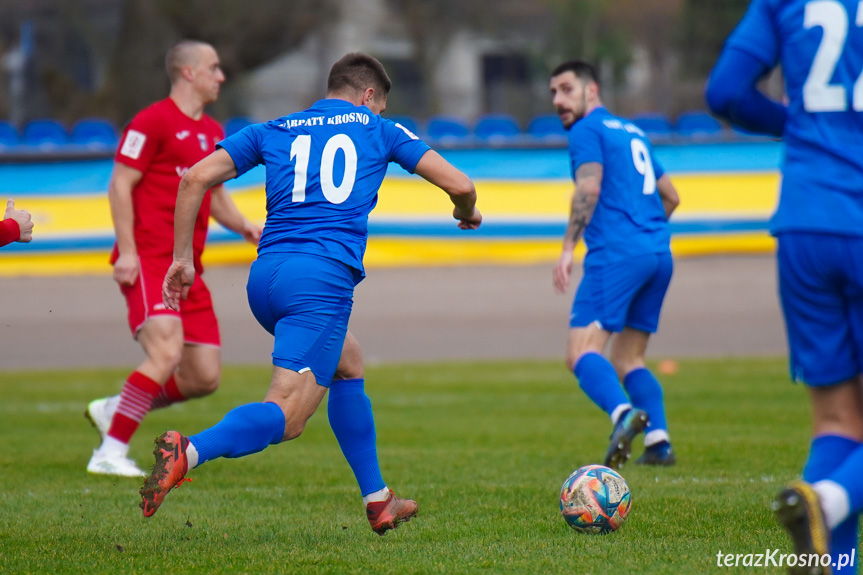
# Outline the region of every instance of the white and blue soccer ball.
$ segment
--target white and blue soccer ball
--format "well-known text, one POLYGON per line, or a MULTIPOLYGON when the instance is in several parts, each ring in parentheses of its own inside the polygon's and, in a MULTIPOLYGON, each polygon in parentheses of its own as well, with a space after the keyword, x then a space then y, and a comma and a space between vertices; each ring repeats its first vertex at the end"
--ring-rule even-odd
POLYGON ((561 513, 567 524, 578 532, 597 534, 607 534, 620 528, 627 518, 631 508, 631 492, 625 480, 619 473, 605 466, 595 464, 580 467, 568 477, 561 488, 559 500, 561 513))

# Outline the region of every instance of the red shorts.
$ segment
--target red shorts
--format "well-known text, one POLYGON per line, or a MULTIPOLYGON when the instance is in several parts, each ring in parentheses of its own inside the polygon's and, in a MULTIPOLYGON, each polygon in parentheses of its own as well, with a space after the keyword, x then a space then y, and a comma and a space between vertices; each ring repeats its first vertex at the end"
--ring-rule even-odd
POLYGON ((171 259, 139 257, 139 277, 132 287, 120 286, 128 306, 128 322, 134 337, 150 317, 158 315, 181 317, 185 343, 211 345, 220 347, 220 335, 210 293, 201 276, 197 273, 187 299, 180 302, 180 312, 175 312, 164 305, 162 295, 162 286, 164 278, 171 263, 171 259))

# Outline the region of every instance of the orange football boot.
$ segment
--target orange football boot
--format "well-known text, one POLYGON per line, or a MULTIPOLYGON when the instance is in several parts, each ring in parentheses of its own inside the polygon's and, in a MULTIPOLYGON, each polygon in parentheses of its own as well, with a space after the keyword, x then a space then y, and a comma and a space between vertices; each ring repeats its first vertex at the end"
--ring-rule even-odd
POLYGON ((152 471, 146 479, 139 492, 142 498, 140 505, 145 517, 150 517, 154 515, 170 490, 180 485, 183 481, 188 470, 188 463, 186 455, 186 450, 189 443, 189 439, 176 431, 168 431, 156 439, 154 453, 155 463, 152 471))
POLYGON ((386 531, 396 528, 400 523, 409 521, 411 517, 416 517, 418 513, 418 506, 416 502, 412 500, 398 498, 390 489, 388 497, 385 501, 369 503, 366 507, 367 517, 373 531, 381 536, 385 535, 386 531))

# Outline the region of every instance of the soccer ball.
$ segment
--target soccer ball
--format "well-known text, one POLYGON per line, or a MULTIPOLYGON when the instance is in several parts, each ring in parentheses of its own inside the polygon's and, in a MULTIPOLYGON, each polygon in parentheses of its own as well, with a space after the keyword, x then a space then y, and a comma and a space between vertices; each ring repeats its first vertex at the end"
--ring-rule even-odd
POLYGON ((581 533, 606 534, 616 530, 625 522, 631 508, 631 492, 623 477, 615 471, 602 465, 593 464, 579 468, 568 477, 561 488, 559 500, 561 513, 569 526, 581 533))

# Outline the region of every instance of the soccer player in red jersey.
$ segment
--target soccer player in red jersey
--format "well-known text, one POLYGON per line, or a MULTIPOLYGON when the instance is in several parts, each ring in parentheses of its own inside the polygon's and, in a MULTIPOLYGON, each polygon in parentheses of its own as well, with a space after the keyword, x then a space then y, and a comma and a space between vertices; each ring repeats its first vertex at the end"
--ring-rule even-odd
MULTIPOLYGON (((172 262, 174 215, 178 186, 185 171, 212 152, 224 135, 219 124, 204 113, 204 107, 217 99, 224 77, 217 52, 207 43, 183 40, 168 51, 165 66, 172 85, 169 97, 155 103, 138 113, 127 126, 116 155, 108 193, 117 241, 111 258, 114 278, 126 299, 130 329, 147 357, 129 376, 119 395, 91 401, 85 414, 102 435, 102 445, 95 451, 86 469, 95 474, 140 477, 147 474, 127 457, 129 441, 148 411, 212 393, 218 387, 221 367, 220 336, 210 294, 200 275, 178 312, 167 308, 162 302, 161 282, 172 262)), ((194 266, 199 273, 203 271, 201 263, 209 217, 256 245, 262 230, 240 213, 222 185, 208 191, 196 219, 194 234, 194 266)))
POLYGON ((26 210, 18 210, 14 208, 14 200, 8 200, 4 218, 0 223, 0 247, 4 246, 16 241, 24 243, 30 242, 32 238, 32 230, 34 225, 31 219, 31 215, 26 210))

